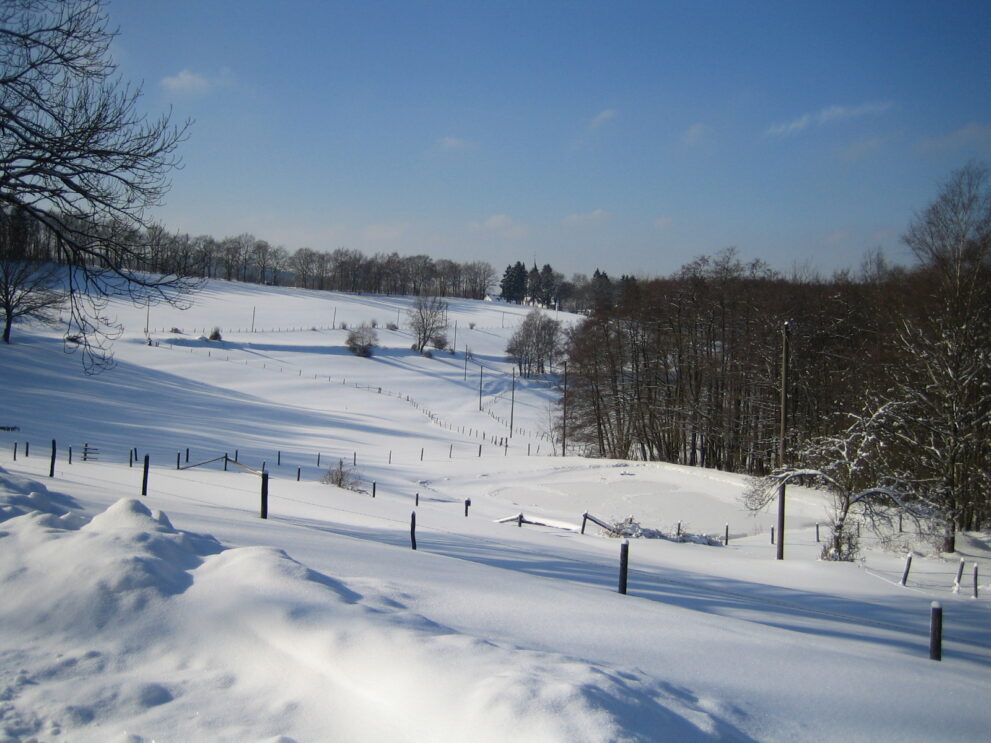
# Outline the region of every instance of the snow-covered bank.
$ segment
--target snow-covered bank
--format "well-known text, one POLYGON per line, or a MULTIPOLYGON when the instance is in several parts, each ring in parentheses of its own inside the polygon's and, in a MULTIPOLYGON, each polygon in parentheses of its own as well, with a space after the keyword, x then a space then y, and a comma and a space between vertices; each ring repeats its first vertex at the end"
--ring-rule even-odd
MULTIPOLYGON (((826 517, 821 496, 795 488, 790 503, 785 562, 775 562, 767 531, 773 516, 750 517, 738 503, 744 480, 732 474, 655 464, 527 455, 524 435, 516 434, 508 450, 484 442, 480 458, 474 428, 497 436, 497 419, 478 409, 478 377, 464 381, 464 357, 419 359, 399 335, 377 361, 338 353, 341 332, 303 330, 270 334, 224 332, 225 343, 168 347, 168 334, 118 344, 119 368, 91 379, 41 331, 4 350, 0 379, 9 393, 1 423, 21 429, 0 434, 0 637, 0 727, 9 741, 413 741, 512 740, 533 741, 977 741, 986 735, 991 684, 991 613, 987 599, 951 591, 956 562, 917 555, 908 587, 899 587, 903 555, 885 553, 869 540, 863 564, 819 563, 813 525, 826 517), (639 539, 631 545, 630 596, 615 593, 619 542, 594 532, 495 523, 520 510, 549 522, 577 525, 584 510, 612 520, 634 516, 646 526, 718 534, 730 523, 728 548, 639 539), (216 465, 178 471, 174 455, 187 445, 204 457, 239 447, 245 460, 267 460, 271 474, 270 519, 258 519, 258 477, 216 465), (356 453, 361 478, 377 484, 377 498, 320 484, 328 459, 356 453), (933 598, 944 603, 944 661, 928 661, 928 612, 933 598), (149 495, 139 497, 140 469, 127 467, 130 447, 153 454, 149 495), (48 440, 60 442, 55 477, 48 479, 48 440), (98 461, 78 461, 83 441, 100 447, 98 461), (344 377, 395 392, 399 397, 342 384, 344 377), (418 550, 409 549, 410 514, 416 510, 418 550)), ((399 298, 361 298, 282 290, 269 299, 260 289, 214 282, 189 315, 168 316, 164 325, 237 327, 233 319, 286 306, 285 326, 329 325, 314 318, 336 302, 339 321, 359 322, 402 304, 399 298)), ((504 308, 468 303, 459 310, 492 374, 484 405, 508 406, 501 383, 504 308)), ((517 388, 517 425, 538 434, 549 388, 517 388)), ((987 542, 974 535, 960 547, 987 569, 987 542)), ((143 328, 145 309, 120 308, 129 327, 143 328)))

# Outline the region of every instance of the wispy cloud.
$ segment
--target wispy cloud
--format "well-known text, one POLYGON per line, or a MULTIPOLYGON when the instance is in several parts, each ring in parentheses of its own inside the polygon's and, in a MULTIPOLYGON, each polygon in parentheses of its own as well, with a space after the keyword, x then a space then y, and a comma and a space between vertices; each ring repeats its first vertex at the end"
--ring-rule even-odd
POLYGON ((591 132, 603 126, 607 122, 615 118, 618 114, 617 110, 609 108, 611 109, 605 109, 596 115, 589 123, 588 128, 591 132))
POLYGON ((473 233, 487 233, 501 237, 518 238, 526 237, 529 233, 527 226, 516 222, 513 218, 506 214, 494 214, 481 221, 473 221, 468 224, 468 230, 473 233))
POLYGON ((982 153, 991 153, 991 124, 983 124, 972 122, 943 136, 924 140, 919 143, 918 148, 924 152, 972 149, 982 153))
POLYGON ((847 162, 855 162, 863 159, 880 150, 884 143, 884 138, 876 136, 852 142, 838 151, 841 159, 847 162))
POLYGON ((595 134, 609 122, 617 118, 619 114, 616 109, 608 108, 601 111, 585 123, 584 127, 581 132, 572 143, 572 147, 577 149, 583 147, 588 144, 595 134))
POLYGON ((451 136, 446 136, 439 139, 435 142, 435 147, 438 151, 450 153, 463 152, 469 151, 475 149, 475 144, 467 139, 451 136))
POLYGON ((362 239, 366 242, 379 243, 389 243, 397 241, 401 238, 408 232, 409 226, 402 223, 379 223, 368 225, 362 229, 360 234, 362 239))
POLYGON ((695 148, 710 144, 714 130, 711 126, 701 122, 697 122, 688 127, 682 135, 681 140, 682 144, 688 147, 695 148))
POLYGON ((664 231, 673 224, 673 219, 669 216, 664 216, 654 220, 653 224, 656 230, 660 231, 664 231))
POLYGON ((167 91, 173 94, 189 96, 200 96, 205 95, 220 87, 226 86, 232 82, 233 76, 230 70, 226 68, 222 69, 219 75, 211 77, 195 72, 185 67, 177 74, 173 76, 167 76, 160 81, 160 85, 167 91))
POLYGON ((814 113, 805 113, 789 121, 771 125, 765 133, 770 136, 787 136, 799 133, 811 127, 820 126, 847 120, 883 114, 893 107, 892 101, 877 101, 864 103, 856 106, 847 106, 833 105, 825 107, 814 113))
POLYGON ((584 226, 604 223, 610 220, 613 215, 611 212, 601 209, 597 209, 586 213, 574 213, 567 216, 562 220, 563 224, 567 226, 584 226))

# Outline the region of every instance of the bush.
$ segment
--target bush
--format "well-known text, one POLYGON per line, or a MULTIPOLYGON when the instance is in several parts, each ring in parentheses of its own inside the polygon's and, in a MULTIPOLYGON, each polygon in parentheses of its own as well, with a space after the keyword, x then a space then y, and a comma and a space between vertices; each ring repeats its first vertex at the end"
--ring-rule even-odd
POLYGON ((447 348, 448 344, 448 340, 446 334, 442 333, 436 333, 431 339, 431 343, 433 347, 438 350, 443 350, 447 348))
POLYGON ((322 480, 323 484, 333 485, 340 488, 355 491, 360 490, 361 480, 352 469, 344 465, 344 461, 342 458, 337 465, 328 469, 322 480))
POLYGON ((378 324, 377 319, 373 318, 370 323, 370 327, 374 329, 378 328, 378 324))
POLYGON ((476 325, 476 323, 472 321, 473 322, 469 322, 469 329, 475 329, 476 325))
POLYGON ((391 323, 387 323, 386 328, 391 331, 396 331, 399 329, 397 324, 395 323, 389 322, 391 323))
POLYGON ((219 327, 214 327, 211 331, 209 337, 208 335, 208 340, 213 341, 222 341, 222 336, 219 327))
POLYGON ((339 327, 343 330, 347 330, 348 328, 348 326, 346 322, 341 322, 339 327))
POLYGON ((173 334, 182 334, 182 330, 176 327, 172 327, 169 332, 173 334))
POLYGON ((371 357, 373 353, 373 349, 378 341, 377 333, 375 329, 363 324, 357 328, 349 332, 346 342, 349 351, 358 356, 365 357, 371 357))

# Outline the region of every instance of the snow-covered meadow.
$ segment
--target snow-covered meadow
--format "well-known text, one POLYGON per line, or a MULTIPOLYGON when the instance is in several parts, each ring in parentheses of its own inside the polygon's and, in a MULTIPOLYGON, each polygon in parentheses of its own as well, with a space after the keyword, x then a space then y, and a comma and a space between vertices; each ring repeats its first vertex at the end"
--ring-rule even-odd
POLYGON ((88 378, 55 331, 18 326, 0 361, 4 398, 0 437, 0 741, 177 741, 542 741, 985 741, 991 722, 991 552, 986 534, 964 536, 957 555, 931 556, 922 542, 887 551, 865 533, 864 560, 852 564, 820 563, 815 524, 827 521, 826 501, 816 492, 790 488, 784 562, 776 561, 768 533, 775 514, 749 515, 738 502, 746 479, 727 473, 659 464, 558 457, 546 435, 554 388, 546 381, 513 379, 503 351, 525 308, 452 299, 448 335, 457 352, 414 355, 402 297, 357 296, 210 281, 188 311, 113 305, 127 331, 115 345, 117 368, 88 378), (592 526, 578 533, 584 511, 612 522, 631 516, 644 527, 721 537, 729 525, 728 547, 664 540, 631 540, 628 596, 616 593, 620 542, 592 526), (370 360, 354 357, 343 348, 348 326, 375 320, 381 346, 370 360), (249 468, 269 472, 269 519, 259 519, 260 476, 220 462, 186 469, 191 464, 228 455, 249 468), (943 661, 928 658, 930 603, 944 605, 943 661), (325 471, 343 460, 363 480, 359 492, 322 484, 325 471), (916 549, 908 585, 900 586, 906 547, 916 549), (952 590, 960 556, 967 558, 963 587, 952 590), (978 562, 981 596, 972 599, 971 570, 978 562), (150 460, 147 497, 141 495, 143 456, 150 460), (499 522, 520 513, 543 526, 499 522), (52 439, 57 447, 54 477, 49 477, 52 439), (411 516, 416 513, 416 552, 411 549, 411 516), (202 339, 216 325, 223 341, 202 339), (84 444, 96 454, 82 462, 84 444))

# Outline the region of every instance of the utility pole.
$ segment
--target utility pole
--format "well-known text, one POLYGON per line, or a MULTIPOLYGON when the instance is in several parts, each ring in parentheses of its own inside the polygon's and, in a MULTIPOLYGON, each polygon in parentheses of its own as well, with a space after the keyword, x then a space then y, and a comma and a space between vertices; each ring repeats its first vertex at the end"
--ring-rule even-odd
POLYGON ((515 393, 515 366, 512 370, 512 381, 511 404, 511 410, 509 428, 509 436, 511 439, 513 435, 514 421, 515 393))
POLYGON ((566 360, 563 365, 564 371, 563 381, 562 412, 562 456, 566 456, 566 430, 567 408, 567 387, 568 381, 567 364, 566 360))
MULTIPOLYGON (((786 446, 787 404, 790 328, 789 322, 785 320, 782 330, 782 348, 780 382, 780 415, 778 464, 780 468, 784 468, 786 446)), ((779 487, 778 500, 776 560, 784 560, 785 507, 786 485, 783 480, 779 487)))

